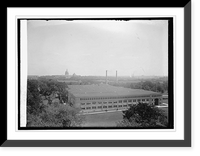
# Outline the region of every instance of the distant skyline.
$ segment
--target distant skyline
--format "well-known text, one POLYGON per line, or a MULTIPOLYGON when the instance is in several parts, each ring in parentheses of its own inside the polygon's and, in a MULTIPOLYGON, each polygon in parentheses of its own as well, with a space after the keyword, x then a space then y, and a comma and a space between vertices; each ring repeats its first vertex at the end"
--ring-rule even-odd
POLYGON ((118 72, 118 76, 130 76, 132 75, 137 76, 141 75, 148 76, 168 76, 168 20, 132 20, 126 21, 104 20, 76 20, 72 21, 58 20, 28 20, 27 23, 28 61, 28 75, 64 75, 67 68, 70 75, 75 74, 83 76, 105 76, 105 71, 108 70, 108 76, 115 76, 116 69, 118 72))

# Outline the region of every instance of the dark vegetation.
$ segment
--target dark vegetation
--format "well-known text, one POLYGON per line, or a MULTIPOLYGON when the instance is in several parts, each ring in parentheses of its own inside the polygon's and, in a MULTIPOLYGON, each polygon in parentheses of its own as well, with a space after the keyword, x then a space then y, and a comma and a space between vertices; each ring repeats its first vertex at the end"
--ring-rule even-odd
POLYGON ((153 128, 158 127, 167 127, 168 123, 167 118, 162 110, 152 105, 150 105, 146 103, 140 103, 136 105, 132 105, 128 110, 124 111, 123 112, 123 120, 119 122, 118 122, 117 126, 120 127, 149 127, 153 128))
POLYGON ((79 110, 78 110, 68 103, 67 102, 67 89, 66 91, 67 85, 63 82, 59 82, 55 80, 48 79, 42 78, 43 79, 32 80, 28 80, 27 85, 27 126, 30 127, 73 127, 80 126, 82 121, 78 115, 79 110), (47 104, 44 104, 44 100, 48 100, 47 104), (54 99, 58 99, 57 102, 53 102, 54 99))

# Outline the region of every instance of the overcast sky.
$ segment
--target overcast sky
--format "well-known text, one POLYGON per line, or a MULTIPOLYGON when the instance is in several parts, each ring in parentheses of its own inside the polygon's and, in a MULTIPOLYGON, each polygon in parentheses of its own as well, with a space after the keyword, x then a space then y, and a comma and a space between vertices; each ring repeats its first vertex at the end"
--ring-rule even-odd
POLYGON ((148 76, 152 75, 161 76, 167 76, 168 72, 168 20, 135 20, 125 21, 103 20, 89 20, 61 21, 29 20, 27 26, 28 24, 28 75, 63 75, 67 68, 71 76, 74 73, 82 76, 86 75, 105 76, 105 70, 108 70, 108 75, 114 75, 116 70, 118 70, 118 76, 144 75, 148 76))

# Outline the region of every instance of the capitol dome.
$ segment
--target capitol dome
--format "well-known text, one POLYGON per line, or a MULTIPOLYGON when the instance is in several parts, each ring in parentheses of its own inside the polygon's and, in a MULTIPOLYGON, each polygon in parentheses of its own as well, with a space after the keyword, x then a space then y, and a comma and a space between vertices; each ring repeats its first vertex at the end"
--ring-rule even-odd
POLYGON ((66 78, 70 78, 68 70, 65 71, 65 76, 66 78))

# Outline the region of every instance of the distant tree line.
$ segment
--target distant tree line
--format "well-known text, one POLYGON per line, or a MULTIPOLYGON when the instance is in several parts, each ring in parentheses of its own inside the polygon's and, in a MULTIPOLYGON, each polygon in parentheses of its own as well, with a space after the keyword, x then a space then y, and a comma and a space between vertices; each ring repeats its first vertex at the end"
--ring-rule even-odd
POLYGON ((135 83, 131 82, 123 83, 119 83, 111 84, 117 86, 122 86, 127 88, 138 89, 142 89, 151 91, 163 93, 166 92, 168 93, 168 81, 161 81, 163 82, 155 81, 140 81, 142 82, 137 82, 135 83))
POLYGON ((82 121, 78 115, 79 110, 78 110, 72 106, 68 103, 67 90, 66 91, 67 85, 63 82, 59 82, 55 80, 43 78, 39 78, 41 79, 33 80, 28 80, 27 83, 27 126, 30 127, 69 127, 80 126, 82 121), (54 99, 58 99, 57 102, 53 102, 54 99), (47 103, 45 104, 44 102, 46 99, 47 103))

